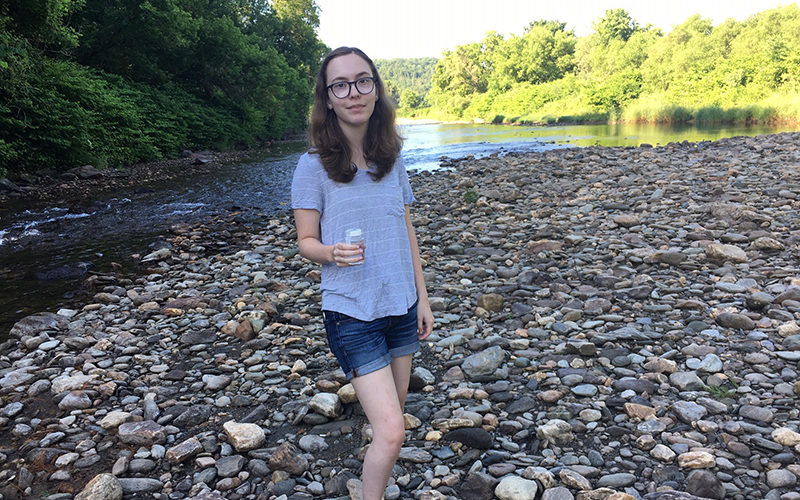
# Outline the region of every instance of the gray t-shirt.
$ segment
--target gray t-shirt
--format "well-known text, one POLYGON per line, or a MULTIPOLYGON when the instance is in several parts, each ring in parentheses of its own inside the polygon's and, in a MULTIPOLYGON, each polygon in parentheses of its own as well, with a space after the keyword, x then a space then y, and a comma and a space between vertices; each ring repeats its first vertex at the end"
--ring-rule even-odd
POLYGON ((373 181, 366 171, 358 169, 353 181, 346 184, 334 182, 328 176, 317 155, 307 152, 300 159, 294 174, 292 186, 292 209, 316 209, 320 214, 321 243, 329 246, 345 239, 345 230, 352 228, 361 228, 366 247, 364 264, 339 268, 333 263, 322 264, 322 309, 340 312, 363 321, 405 314, 417 299, 410 244, 405 219, 405 205, 412 203, 414 199, 403 160, 399 156, 391 171, 379 181, 373 181))

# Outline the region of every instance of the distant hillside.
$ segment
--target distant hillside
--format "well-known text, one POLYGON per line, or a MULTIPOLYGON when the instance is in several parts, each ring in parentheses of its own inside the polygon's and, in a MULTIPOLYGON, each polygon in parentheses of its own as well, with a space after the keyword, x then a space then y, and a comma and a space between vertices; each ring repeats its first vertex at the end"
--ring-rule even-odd
POLYGON ((399 103, 402 92, 409 89, 415 92, 423 100, 431 87, 432 78, 438 59, 430 57, 424 58, 392 59, 378 59, 374 61, 382 78, 387 84, 394 100, 399 103))

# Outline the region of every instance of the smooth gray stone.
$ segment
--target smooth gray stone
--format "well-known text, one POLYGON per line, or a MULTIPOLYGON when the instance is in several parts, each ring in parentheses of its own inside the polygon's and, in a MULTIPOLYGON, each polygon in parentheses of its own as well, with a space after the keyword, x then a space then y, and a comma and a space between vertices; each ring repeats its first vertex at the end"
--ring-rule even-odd
POLYGON ((122 487, 123 493, 127 494, 146 493, 150 493, 159 492, 163 487, 163 483, 157 479, 145 478, 117 478, 122 487))

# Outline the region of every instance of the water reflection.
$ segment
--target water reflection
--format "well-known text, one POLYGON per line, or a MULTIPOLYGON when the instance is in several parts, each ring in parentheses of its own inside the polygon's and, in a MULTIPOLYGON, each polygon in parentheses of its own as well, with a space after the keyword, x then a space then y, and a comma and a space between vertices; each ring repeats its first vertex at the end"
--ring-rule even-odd
POLYGON ((425 170, 436 169, 441 156, 456 158, 470 154, 481 155, 563 147, 579 147, 592 146, 619 147, 638 146, 645 143, 655 146, 684 141, 694 142, 709 141, 742 135, 751 136, 800 130, 798 126, 759 127, 704 124, 700 125, 630 124, 571 125, 542 127, 526 126, 502 126, 479 124, 413 124, 399 127, 405 139, 404 157, 409 167, 425 170))

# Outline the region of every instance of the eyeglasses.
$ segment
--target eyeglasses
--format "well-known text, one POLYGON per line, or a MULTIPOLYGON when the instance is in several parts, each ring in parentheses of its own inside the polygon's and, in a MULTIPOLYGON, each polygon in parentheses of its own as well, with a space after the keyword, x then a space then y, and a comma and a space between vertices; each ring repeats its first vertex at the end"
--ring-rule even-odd
POLYGON ((374 89, 374 77, 364 77, 354 81, 338 81, 326 87, 333 93, 336 98, 343 99, 348 97, 351 92, 352 85, 355 85, 356 90, 362 95, 371 93, 374 89))

